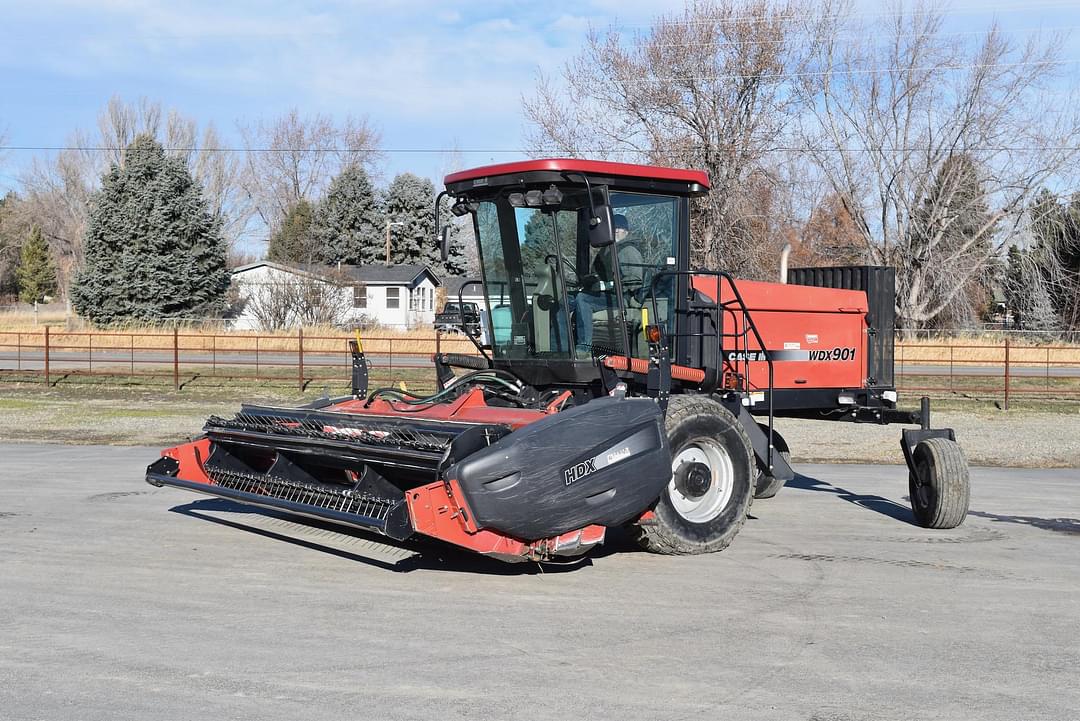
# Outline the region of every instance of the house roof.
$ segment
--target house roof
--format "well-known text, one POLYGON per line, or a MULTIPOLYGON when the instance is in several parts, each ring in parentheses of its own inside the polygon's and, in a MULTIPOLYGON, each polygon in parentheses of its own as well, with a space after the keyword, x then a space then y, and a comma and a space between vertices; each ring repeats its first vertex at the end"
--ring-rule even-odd
MULTIPOLYGON (((441 285, 441 281, 427 266, 418 264, 405 264, 395 265, 371 264, 362 266, 350 265, 341 265, 340 272, 349 280, 370 284, 399 285, 414 285, 426 274, 435 286, 441 285)), ((330 282, 340 282, 337 276, 339 269, 335 267, 318 265, 300 266, 285 264, 268 260, 262 260, 232 269, 234 275, 261 267, 269 267, 281 271, 316 278, 330 282)))
POLYGON ((235 275, 262 267, 267 267, 284 272, 325 280, 324 274, 330 269, 316 266, 301 267, 263 259, 231 269, 231 274, 235 275))
POLYGON ((342 266, 342 271, 355 281, 377 284, 397 284, 410 285, 418 281, 422 275, 427 274, 436 286, 441 285, 440 279, 425 265, 413 264, 388 265, 378 264, 371 264, 358 266, 342 266))

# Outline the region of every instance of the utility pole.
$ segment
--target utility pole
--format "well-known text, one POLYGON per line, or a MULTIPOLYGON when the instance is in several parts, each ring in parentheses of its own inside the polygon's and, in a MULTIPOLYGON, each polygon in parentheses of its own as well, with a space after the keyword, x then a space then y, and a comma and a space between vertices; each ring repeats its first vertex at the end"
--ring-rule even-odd
POLYGON ((390 265, 391 243, 391 226, 402 226, 406 224, 403 222, 393 221, 387 220, 386 227, 385 254, 385 263, 388 267, 390 265))

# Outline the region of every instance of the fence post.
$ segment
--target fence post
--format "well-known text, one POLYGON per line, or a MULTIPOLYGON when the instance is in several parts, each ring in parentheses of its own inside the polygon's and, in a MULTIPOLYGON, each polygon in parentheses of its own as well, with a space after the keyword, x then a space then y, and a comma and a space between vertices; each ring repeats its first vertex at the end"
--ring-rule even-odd
POLYGON ((255 380, 258 381, 260 372, 260 338, 257 334, 255 337, 255 380))
POLYGON ((1050 346, 1047 346, 1046 351, 1045 383, 1046 392, 1049 394, 1050 388, 1050 382, 1049 384, 1050 376, 1050 346))
POLYGON ((47 386, 50 385, 50 329, 48 325, 45 326, 44 343, 44 359, 45 381, 47 386))
POLYGON ((393 377, 393 340, 392 336, 389 340, 389 364, 388 362, 390 379, 391 381, 393 377))
POLYGON ((303 340, 303 331, 301 326, 298 330, 298 386, 301 393, 304 389, 304 363, 303 340))
POLYGON ((950 352, 950 392, 955 392, 954 385, 954 346, 950 344, 949 348, 950 352))
POLYGON ((173 366, 174 388, 175 392, 179 390, 179 365, 178 342, 178 327, 174 327, 173 340, 173 366))
POLYGON ((1009 410, 1010 384, 1010 342, 1008 337, 1005 337, 1005 344, 1004 378, 1004 410, 1009 410))
POLYGON ((436 329, 435 336, 435 350, 436 356, 441 355, 441 330, 436 329))
POLYGON ((17 335, 17 369, 21 371, 21 331, 17 335))
POLYGON ((87 335, 88 341, 88 373, 92 375, 92 361, 93 363, 92 354, 93 350, 92 348, 93 332, 91 332, 87 335))

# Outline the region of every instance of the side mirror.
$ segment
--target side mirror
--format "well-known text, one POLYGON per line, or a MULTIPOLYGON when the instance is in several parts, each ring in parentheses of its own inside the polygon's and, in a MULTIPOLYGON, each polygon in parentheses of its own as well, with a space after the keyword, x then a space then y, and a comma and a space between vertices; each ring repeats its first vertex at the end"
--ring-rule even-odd
POLYGON ((591 247, 598 248, 605 247, 614 243, 613 220, 610 207, 605 204, 595 205, 594 215, 589 221, 589 241, 591 247))
POLYGON ((438 238, 441 259, 444 263, 448 260, 450 247, 450 235, 451 225, 443 225, 438 238))

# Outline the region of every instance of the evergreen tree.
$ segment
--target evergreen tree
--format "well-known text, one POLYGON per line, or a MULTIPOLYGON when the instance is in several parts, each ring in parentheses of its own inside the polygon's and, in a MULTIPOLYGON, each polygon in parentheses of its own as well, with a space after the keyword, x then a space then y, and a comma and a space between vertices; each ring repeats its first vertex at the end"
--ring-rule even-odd
MULTIPOLYGON (((462 276, 468 274, 468 260, 465 247, 466 238, 471 238, 471 233, 458 218, 451 213, 448 197, 444 196, 440 202, 439 218, 442 225, 449 226, 449 254, 445 263, 441 263, 438 272, 444 272, 448 276, 462 276)), ((464 220, 471 221, 471 216, 465 216, 464 220)), ((438 257, 441 262, 441 251, 438 251, 438 257)), ((437 230, 441 233, 441 227, 437 230)))
MULTIPOLYGON (((520 250, 524 273, 530 277, 536 278, 546 266, 546 257, 560 252, 565 261, 573 262, 576 258, 576 241, 578 230, 578 222, 577 213, 570 211, 560 211, 556 214, 544 213, 538 210, 526 210, 529 215, 524 225, 524 235, 520 250), (557 225, 560 249, 556 250, 553 232, 553 218, 557 225)), ((586 270, 582 275, 590 272, 586 270)))
POLYGON ((205 197, 182 160, 167 156, 162 146, 148 135, 138 136, 126 150, 123 165, 113 165, 103 177, 101 189, 92 198, 85 243, 85 267, 76 275, 71 297, 78 312, 96 323, 114 323, 128 321, 156 321, 209 316, 222 310, 230 279, 226 266, 226 245, 222 236, 220 219, 209 212, 205 197))
POLYGON ((430 180, 408 173, 402 173, 395 177, 387 190, 385 204, 387 221, 402 224, 391 228, 391 264, 414 263, 428 265, 436 274, 444 271, 436 238, 434 213, 435 193, 434 187, 430 180))
POLYGON ((312 261, 330 265, 338 263, 360 265, 383 261, 385 221, 367 173, 357 163, 344 168, 331 182, 325 197, 315 208, 311 225, 312 253, 312 261))
POLYGON ((1018 328, 1022 323, 1021 313, 1026 303, 1024 286, 1025 280, 1024 257, 1023 252, 1017 245, 1011 245, 1007 253, 1005 271, 1002 283, 1006 307, 1008 312, 1012 314, 1012 324, 1018 328))
POLYGON ((1065 325, 1070 328, 1080 327, 1080 195, 1075 194, 1068 198, 1061 198, 1044 189, 1037 197, 1029 210, 1035 243, 1033 248, 1036 260, 1046 280, 1054 309, 1065 325))
POLYGON ((1013 326, 1025 330, 1051 332, 1059 329, 1060 322, 1054 308, 1047 281, 1031 251, 1022 251, 1014 245, 1008 251, 1004 283, 1006 302, 1013 315, 1013 326))
POLYGON ((267 256, 269 260, 290 263, 310 263, 312 253, 311 230, 313 219, 313 207, 306 199, 302 199, 290 208, 280 228, 270 237, 267 256))
POLYGON ((0 296, 17 292, 17 280, 15 274, 17 259, 14 248, 18 243, 18 235, 12 228, 18 224, 13 222, 13 208, 18 201, 13 191, 8 191, 0 200, 0 296))
POLYGON ((21 248, 16 274, 18 283, 20 300, 25 303, 34 303, 43 302, 46 296, 53 296, 56 292, 56 270, 47 244, 39 227, 34 226, 28 238, 21 248))

